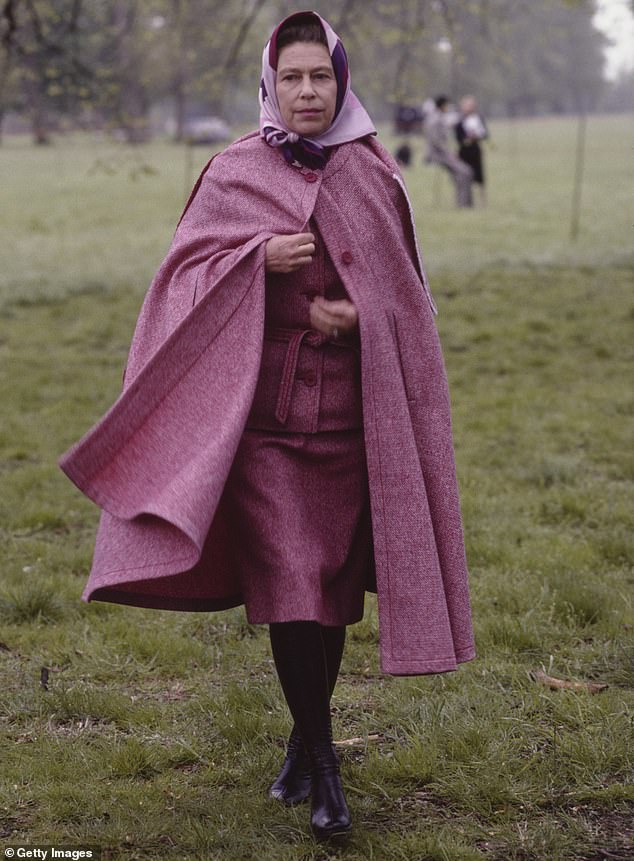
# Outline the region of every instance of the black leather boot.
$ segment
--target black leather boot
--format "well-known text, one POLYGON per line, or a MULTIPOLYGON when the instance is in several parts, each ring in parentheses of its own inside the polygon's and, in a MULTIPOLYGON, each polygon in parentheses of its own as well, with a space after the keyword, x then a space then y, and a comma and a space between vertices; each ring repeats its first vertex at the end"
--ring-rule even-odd
POLYGON ((345 837, 351 830, 351 819, 342 784, 337 756, 332 745, 321 746, 309 749, 312 769, 311 826, 313 833, 318 840, 327 840, 345 837))
POLYGON ((269 795, 273 798, 280 800, 290 806, 296 805, 306 800, 311 792, 312 775, 310 761, 299 732, 294 726, 287 745, 286 756, 280 772, 269 789, 269 795))
MULTIPOLYGON (((286 755, 282 768, 269 789, 269 796, 292 806, 301 803, 308 798, 311 792, 312 779, 310 761, 298 729, 295 724, 288 739, 286 755)), ((345 627, 329 627, 319 626, 325 655, 329 695, 332 696, 337 680, 344 648, 346 631, 345 627)))
POLYGON ((311 769, 311 827, 316 838, 322 840, 343 836, 351 830, 351 821, 341 781, 338 759, 333 747, 330 711, 330 694, 326 664, 325 647, 320 625, 313 622, 289 622, 270 624, 271 644, 277 672, 290 710, 308 755, 311 769))

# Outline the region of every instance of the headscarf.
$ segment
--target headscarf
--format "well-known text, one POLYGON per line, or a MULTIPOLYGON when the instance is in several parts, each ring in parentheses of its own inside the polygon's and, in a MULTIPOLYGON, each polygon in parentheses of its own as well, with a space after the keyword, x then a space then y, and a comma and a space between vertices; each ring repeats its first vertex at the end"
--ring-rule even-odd
POLYGON ((367 112, 350 88, 350 76, 347 57, 343 44, 329 24, 314 11, 295 13, 282 21, 275 29, 263 52, 262 71, 259 94, 260 110, 260 134, 270 146, 281 147, 285 158, 290 164, 299 163, 308 167, 319 169, 324 167, 328 158, 328 148, 372 134, 376 134, 376 130, 367 112), (337 85, 337 93, 334 117, 328 129, 314 137, 302 137, 288 128, 283 120, 276 95, 276 81, 278 61, 277 38, 280 29, 288 22, 300 15, 310 15, 317 19, 325 33, 337 85))

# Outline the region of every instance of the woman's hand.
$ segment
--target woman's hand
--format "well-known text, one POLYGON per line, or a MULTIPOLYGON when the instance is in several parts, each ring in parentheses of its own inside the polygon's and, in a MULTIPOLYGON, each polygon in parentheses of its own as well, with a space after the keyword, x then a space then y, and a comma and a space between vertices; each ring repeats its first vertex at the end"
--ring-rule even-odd
POLYGON ((321 333, 331 338, 335 339, 341 335, 351 333, 358 326, 358 313, 354 304, 347 299, 335 300, 328 300, 321 296, 316 296, 310 305, 310 318, 311 326, 321 333))
POLYGON ((311 262, 315 250, 314 237, 313 233, 302 233, 289 235, 279 234, 269 239, 266 244, 266 271, 274 273, 287 273, 292 272, 311 262))

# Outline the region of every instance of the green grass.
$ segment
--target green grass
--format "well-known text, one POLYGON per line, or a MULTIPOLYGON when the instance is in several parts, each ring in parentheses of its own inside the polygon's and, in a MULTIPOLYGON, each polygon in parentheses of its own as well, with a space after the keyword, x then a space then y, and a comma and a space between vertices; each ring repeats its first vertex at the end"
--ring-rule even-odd
POLYGON ((3 548, 0 572, 0 836, 4 843, 98 844, 108 859, 191 859, 281 861, 583 861, 633 857, 634 686, 631 371, 634 312, 626 118, 591 119, 582 231, 575 246, 567 238, 575 123, 562 120, 518 122, 515 133, 494 125, 496 148, 488 152, 489 208, 457 213, 445 177, 418 164, 407 175, 435 293, 454 406, 456 449, 471 573, 478 659, 452 675, 398 679, 378 673, 376 604, 369 598, 365 620, 351 628, 333 712, 336 738, 379 736, 379 740, 340 750, 355 832, 345 849, 320 847, 310 838, 307 807, 288 810, 266 799, 266 786, 279 764, 289 723, 276 680, 265 628, 247 624, 240 609, 218 614, 169 613, 79 602, 90 563, 97 512, 60 474, 54 460, 113 402, 142 294, 169 241, 186 190, 183 151, 160 143, 135 151, 79 139, 42 151, 11 141, 0 150, 4 199, 0 222, 8 237, 0 272, 0 536, 3 548), (604 694, 547 690, 532 680, 531 671, 542 668, 554 676, 608 683, 604 694))

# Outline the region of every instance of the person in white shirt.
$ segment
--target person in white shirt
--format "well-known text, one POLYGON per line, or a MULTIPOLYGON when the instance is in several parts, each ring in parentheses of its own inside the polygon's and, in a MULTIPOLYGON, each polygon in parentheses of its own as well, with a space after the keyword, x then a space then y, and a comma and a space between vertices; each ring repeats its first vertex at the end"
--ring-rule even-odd
POLYGON ((488 138, 488 129, 482 116, 478 111, 476 100, 473 96, 467 95, 462 98, 460 103, 461 115, 459 122, 455 125, 455 132, 459 147, 458 155, 461 160, 470 167, 473 173, 473 183, 479 186, 481 203, 485 204, 485 181, 482 148, 480 143, 488 138))

